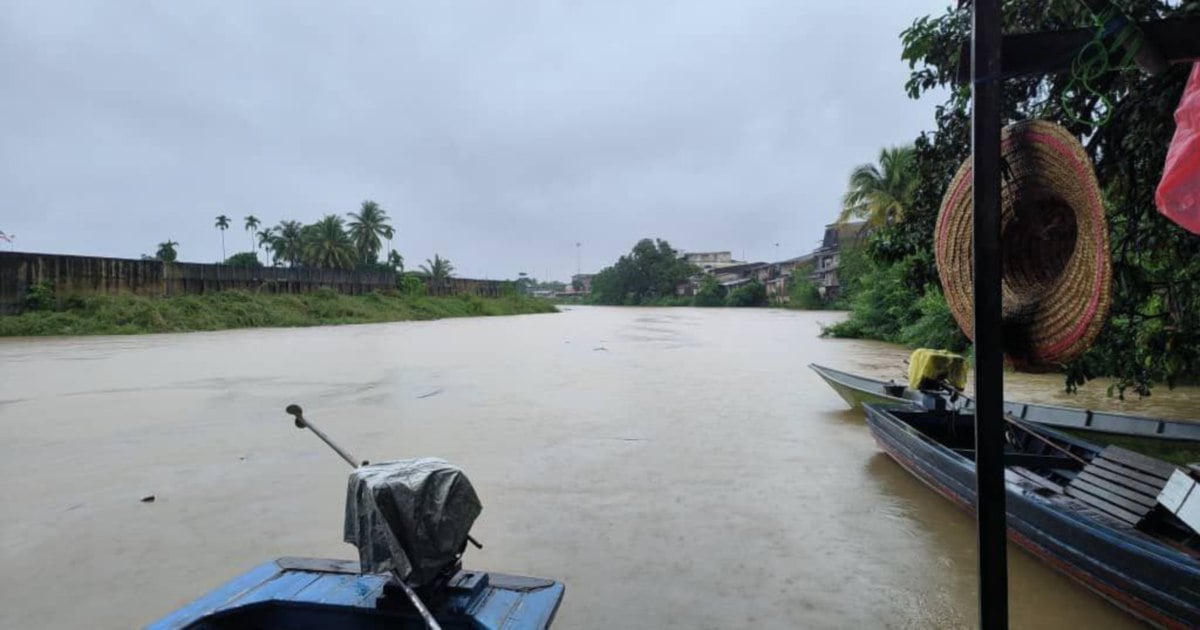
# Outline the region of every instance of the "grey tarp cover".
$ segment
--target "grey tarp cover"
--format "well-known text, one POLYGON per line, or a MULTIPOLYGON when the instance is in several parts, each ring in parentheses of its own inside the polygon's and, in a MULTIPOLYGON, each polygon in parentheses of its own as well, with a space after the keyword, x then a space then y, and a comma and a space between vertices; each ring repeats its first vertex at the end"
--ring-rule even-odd
POLYGON ((357 468, 349 477, 345 515, 344 540, 358 547, 362 572, 381 573, 395 571, 412 585, 422 586, 435 577, 454 561, 465 545, 468 532, 483 508, 472 485, 461 469, 440 459, 422 458, 372 464, 357 468))

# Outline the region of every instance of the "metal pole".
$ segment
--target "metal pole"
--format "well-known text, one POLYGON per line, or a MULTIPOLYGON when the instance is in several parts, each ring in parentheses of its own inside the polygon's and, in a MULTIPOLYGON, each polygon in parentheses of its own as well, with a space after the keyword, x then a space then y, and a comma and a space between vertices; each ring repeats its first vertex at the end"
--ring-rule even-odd
POLYGON ((310 430, 329 446, 353 468, 357 468, 361 465, 366 465, 370 463, 365 460, 357 460, 350 454, 335 443, 323 432, 304 418, 302 408, 296 404, 291 404, 286 407, 285 412, 294 417, 296 427, 301 429, 306 428, 310 430))
POLYGON ((999 0, 975 0, 973 5, 972 70, 972 119, 973 217, 975 403, 979 580, 979 626, 985 630, 1007 627, 1006 519, 1003 450, 1003 356, 1001 322, 1000 161, 1002 17, 999 0))

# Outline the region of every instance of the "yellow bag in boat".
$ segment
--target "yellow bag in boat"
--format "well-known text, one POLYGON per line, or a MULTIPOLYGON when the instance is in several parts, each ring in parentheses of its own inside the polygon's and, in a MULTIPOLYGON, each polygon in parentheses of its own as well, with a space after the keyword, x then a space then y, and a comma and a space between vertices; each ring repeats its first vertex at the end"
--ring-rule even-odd
POLYGON ((928 389, 938 387, 943 380, 959 390, 965 388, 967 380, 967 365, 963 356, 947 351, 921 348, 914 351, 910 357, 909 368, 909 387, 913 389, 928 389))

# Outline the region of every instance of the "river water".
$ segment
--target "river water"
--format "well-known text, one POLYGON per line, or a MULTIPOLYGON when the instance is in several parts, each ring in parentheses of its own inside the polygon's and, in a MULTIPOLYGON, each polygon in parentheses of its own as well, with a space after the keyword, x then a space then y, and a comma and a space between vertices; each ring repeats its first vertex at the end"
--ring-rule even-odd
MULTIPOLYGON (((0 627, 125 628, 149 622, 263 560, 281 555, 354 558, 354 549, 340 541, 346 465, 308 432, 297 431, 281 410, 290 402, 302 403, 310 419, 362 459, 439 455, 467 469, 485 504, 473 532, 486 549, 467 551, 468 566, 563 580, 568 590, 556 627, 682 628, 795 627, 917 628, 973 626, 975 616, 974 522, 879 453, 863 422, 805 366, 812 362, 888 377, 900 375, 905 350, 881 343, 818 339, 819 325, 840 315, 772 310, 575 308, 560 314, 353 326, 160 335, 0 341, 0 627)), ((1118 610, 1014 548, 1010 554, 1012 627, 1138 627, 1118 610)), ((1183 416, 1199 406, 1194 388, 1127 403, 1127 411, 1183 416)), ((1012 397, 1064 402, 1059 376, 1009 376, 1012 397)), ((1100 383, 1078 402, 1106 402, 1100 383)))

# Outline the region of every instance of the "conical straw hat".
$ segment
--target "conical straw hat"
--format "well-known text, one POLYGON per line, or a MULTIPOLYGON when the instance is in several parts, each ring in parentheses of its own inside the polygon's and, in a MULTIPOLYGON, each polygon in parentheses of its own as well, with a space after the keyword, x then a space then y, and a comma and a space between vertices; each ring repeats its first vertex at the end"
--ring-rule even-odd
MULTIPOLYGON (((1004 345, 1007 358, 1017 367, 1046 369, 1071 361, 1091 345, 1103 327, 1110 305, 1112 275, 1104 207, 1092 164, 1079 141, 1067 130, 1051 122, 1034 120, 1013 124, 1002 130, 1002 240, 1004 345)), ((943 199, 935 234, 935 252, 941 284, 953 315, 966 335, 973 338, 972 193, 972 170, 969 158, 958 170, 943 199)))

